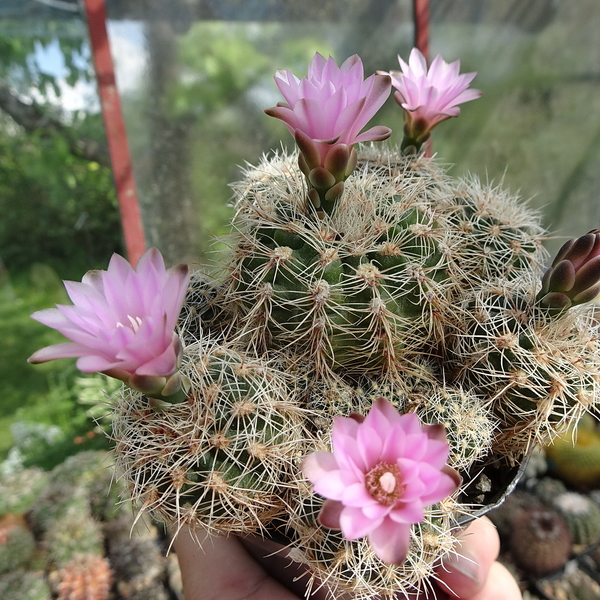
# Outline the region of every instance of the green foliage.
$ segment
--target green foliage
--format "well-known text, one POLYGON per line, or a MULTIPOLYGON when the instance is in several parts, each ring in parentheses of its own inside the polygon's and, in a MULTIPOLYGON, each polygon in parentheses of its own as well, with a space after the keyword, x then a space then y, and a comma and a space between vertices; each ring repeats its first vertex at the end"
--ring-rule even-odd
MULTIPOLYGON (((21 133, 5 118, 0 118, 0 210, 3 216, 0 222, 0 255, 10 271, 22 270, 35 262, 46 262, 58 270, 64 278, 104 264, 113 251, 122 251, 120 222, 112 175, 109 169, 94 162, 87 162, 72 155, 65 139, 58 134, 48 138, 21 133)), ((90 116, 74 126, 78 131, 92 130, 99 125, 93 122, 98 116, 90 116)))
MULTIPOLYGON (((34 366, 27 363, 27 358, 38 348, 64 341, 61 335, 31 319, 29 315, 37 310, 68 301, 58 274, 46 265, 36 264, 30 271, 31 277, 20 277, 4 283, 0 290, 3 296, 0 305, 0 335, 3 341, 0 347, 0 376, 4 382, 3 393, 0 397, 0 457, 4 457, 11 446, 19 455, 19 464, 50 469, 78 450, 106 447, 107 443, 103 435, 96 434, 97 426, 89 415, 89 384, 77 383, 81 377, 72 361, 60 361, 34 366), (39 424, 53 425, 59 428, 58 434, 47 436, 47 428, 39 424), (80 401, 79 396, 84 396, 85 407, 80 401)), ((104 400, 103 395, 97 395, 96 406, 104 400)), ((94 406, 96 418, 103 417, 94 406)))

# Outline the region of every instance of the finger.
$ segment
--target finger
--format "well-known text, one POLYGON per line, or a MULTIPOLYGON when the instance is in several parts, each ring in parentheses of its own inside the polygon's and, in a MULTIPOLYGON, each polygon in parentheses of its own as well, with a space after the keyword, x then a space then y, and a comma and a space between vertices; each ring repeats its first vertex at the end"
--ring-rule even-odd
MULTIPOLYGON (((315 578, 311 578, 308 566, 294 561, 289 558, 289 549, 276 542, 254 536, 243 538, 239 541, 268 574, 279 582, 287 589, 293 592, 300 598, 306 598, 310 588, 310 600, 329 600, 333 597, 329 590, 315 578)), ((336 600, 350 600, 343 594, 336 596, 336 600)))
POLYGON ((267 575, 265 571, 246 551, 235 536, 224 537, 210 536, 205 532, 199 531, 193 534, 185 527, 175 537, 174 545, 181 569, 185 600, 238 600, 242 598, 249 600, 298 600, 298 596, 293 594, 267 575))
POLYGON ((500 562, 494 562, 490 568, 489 575, 483 588, 473 596, 465 598, 464 600, 522 600, 522 594, 515 579, 506 568, 500 562))
POLYGON ((486 583, 491 567, 498 555, 500 548, 500 541, 495 527, 488 518, 484 517, 475 520, 462 532, 457 537, 457 542, 453 551, 443 560, 441 565, 436 571, 440 587, 448 591, 450 595, 462 598, 471 598, 483 588, 486 583))

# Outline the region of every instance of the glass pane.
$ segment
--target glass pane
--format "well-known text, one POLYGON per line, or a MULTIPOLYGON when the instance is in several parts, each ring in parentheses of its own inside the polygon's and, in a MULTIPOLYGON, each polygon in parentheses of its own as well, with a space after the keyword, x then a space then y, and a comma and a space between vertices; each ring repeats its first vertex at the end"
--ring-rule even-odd
MULTIPOLYGON (((367 73, 398 68, 396 54, 408 56, 413 36, 411 1, 376 1, 208 0, 144 3, 108 0, 109 28, 149 242, 158 245, 171 261, 205 256, 212 236, 228 233, 230 182, 240 178, 240 165, 257 162, 263 152, 293 145, 284 126, 261 112, 281 99, 271 78, 277 69, 287 67, 301 77, 315 51, 333 55, 339 63, 354 52, 362 56, 367 73)), ((599 224, 600 204, 594 197, 600 182, 596 167, 600 154, 600 99, 597 68, 600 45, 597 29, 600 7, 594 0, 572 3, 549 0, 431 0, 431 57, 440 52, 447 61, 460 59, 463 71, 479 71, 474 85, 485 93, 481 99, 463 106, 461 117, 441 125, 434 134, 433 149, 457 176, 469 172, 518 192, 543 212, 545 224, 558 235, 574 236, 599 224)), ((399 143, 402 135, 402 113, 391 99, 374 120, 395 130, 389 143, 399 143)), ((562 240, 550 240, 549 245, 555 249, 562 240)))

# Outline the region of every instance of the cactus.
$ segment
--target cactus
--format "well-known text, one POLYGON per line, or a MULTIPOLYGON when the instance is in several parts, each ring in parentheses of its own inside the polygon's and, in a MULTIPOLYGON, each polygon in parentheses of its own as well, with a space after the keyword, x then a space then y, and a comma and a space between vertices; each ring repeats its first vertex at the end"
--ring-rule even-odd
POLYGON ((241 237, 235 249, 228 283, 241 335, 248 335, 248 346, 260 349, 292 347, 315 365, 320 375, 339 369, 365 374, 368 370, 396 372, 399 357, 422 345, 422 340, 441 332, 433 317, 434 311, 447 312, 454 282, 448 277, 449 258, 441 250, 449 241, 440 220, 444 216, 429 192, 435 184, 445 192, 448 181, 441 170, 422 162, 398 160, 388 154, 359 162, 358 175, 346 181, 346 196, 333 216, 316 222, 304 212, 303 175, 293 168, 294 157, 277 157, 247 172, 247 179, 237 186, 238 210, 234 224, 241 237))
POLYGON ((413 406, 424 423, 444 425, 450 449, 448 465, 458 470, 467 470, 479 460, 489 454, 498 423, 481 399, 465 389, 447 386, 443 388, 424 388, 408 396, 407 411, 413 406))
POLYGON ((9 572, 17 568, 26 566, 32 557, 35 549, 35 541, 32 533, 26 526, 24 520, 18 517, 7 516, 0 520, 0 575, 9 572))
POLYGON ((578 422, 557 438, 545 448, 551 471, 567 484, 581 489, 596 488, 600 483, 600 426, 592 415, 586 414, 578 422))
POLYGON ((544 477, 536 482, 532 489, 532 491, 535 495, 538 498, 546 505, 551 507, 556 497, 567 492, 567 489, 563 482, 557 479, 549 477, 544 477))
POLYGON ((100 557, 104 554, 103 545, 103 536, 99 523, 92 519, 90 515, 84 515, 76 513, 68 513, 58 519, 54 520, 42 538, 49 560, 59 568, 63 567, 77 555, 84 554, 93 554, 100 557))
POLYGON ((108 600, 111 588, 112 578, 112 571, 106 559, 95 554, 76 554, 55 575, 57 598, 61 600, 108 600))
POLYGON ((50 588, 44 579, 43 572, 29 571, 24 571, 19 569, 0 576, 0 597, 4 600, 51 600, 52 596, 50 588))
POLYGON ((600 597, 600 583, 592 576, 575 565, 571 568, 567 568, 559 577, 550 577, 546 580, 539 581, 537 586, 539 591, 543 593, 545 598, 558 599, 564 598, 570 600, 595 600, 600 597))
POLYGON ((46 532, 52 525, 56 521, 68 514, 75 515, 80 515, 85 518, 89 513, 89 502, 87 491, 82 486, 62 485, 60 481, 55 481, 45 489, 31 509, 30 514, 31 523, 36 535, 46 532))
POLYGON ((574 544, 585 546, 589 546, 600 540, 600 507, 587 497, 581 494, 573 492, 566 492, 555 497, 552 506, 564 519, 571 534, 572 540, 574 544))
POLYGON ((114 481, 113 456, 108 452, 97 450, 82 451, 68 458, 61 464, 54 468, 51 475, 55 485, 63 489, 75 489, 74 497, 82 493, 90 506, 92 515, 100 519, 108 519, 126 509, 123 505, 119 504, 121 498, 125 498, 125 491, 121 483, 114 481))
POLYGON ((510 549, 515 560, 522 569, 535 576, 544 576, 560 568, 566 563, 571 551, 571 537, 564 521, 557 512, 549 509, 534 509, 524 512, 514 521, 510 541, 510 549))
POLYGON ((512 493, 508 497, 501 505, 488 512, 487 515, 496 527, 502 541, 508 542, 511 536, 515 521, 520 518, 522 514, 532 509, 542 510, 544 506, 537 497, 531 493, 518 488, 512 493))
POLYGON ((271 519, 286 512, 292 467, 305 436, 300 409, 288 400, 288 384, 286 375, 265 362, 217 345, 196 345, 188 350, 187 361, 182 370, 192 382, 193 392, 187 403, 177 405, 162 412, 152 411, 141 394, 127 395, 121 405, 114 433, 118 465, 126 474, 132 496, 155 514, 169 521, 189 520, 192 524, 198 519, 212 531, 257 532, 271 519))
POLYGON ((168 598, 162 582, 164 578, 167 560, 163 554, 157 534, 156 527, 149 525, 148 520, 135 523, 133 516, 123 516, 108 524, 105 529, 107 541, 108 555, 114 575, 116 590, 120 596, 127 599, 143 598, 168 598))
POLYGON ((17 515, 27 512, 33 505, 48 483, 48 474, 36 468, 30 468, 28 469, 22 469, 9 474, 4 475, 0 480, 0 518, 9 513, 17 515))
POLYGON ((376 557, 366 539, 351 542, 343 538, 341 532, 322 528, 317 521, 317 516, 322 506, 322 499, 315 496, 306 482, 299 490, 300 499, 290 515, 289 526, 293 532, 293 548, 290 558, 310 567, 312 573, 306 596, 317 587, 320 581, 328 581, 328 586, 343 589, 353 588, 359 598, 372 598, 378 590, 393 590, 400 593, 422 588, 433 574, 436 558, 450 551, 454 544, 453 523, 450 517, 452 505, 426 511, 425 520, 417 525, 412 533, 411 545, 405 562, 399 566, 385 564, 376 557))

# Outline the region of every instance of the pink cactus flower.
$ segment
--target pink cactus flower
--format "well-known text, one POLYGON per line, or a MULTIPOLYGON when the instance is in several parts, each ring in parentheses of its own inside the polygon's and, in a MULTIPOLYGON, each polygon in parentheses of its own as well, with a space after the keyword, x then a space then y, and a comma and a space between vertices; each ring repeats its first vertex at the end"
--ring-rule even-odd
POLYGON ((153 248, 145 252, 135 270, 123 257, 114 254, 106 271, 90 271, 84 275, 81 283, 68 281, 63 282, 74 305, 57 305, 57 308, 41 310, 30 315, 36 320, 60 332, 71 341, 40 349, 29 358, 29 362, 35 364, 66 357, 78 357, 77 366, 84 373, 102 372, 129 383, 132 378, 154 380, 155 385, 165 385, 165 380, 176 372, 181 353, 181 343, 174 330, 183 302, 189 280, 188 267, 182 264, 167 270, 160 252, 153 248))
POLYGON ((449 450, 443 425, 422 425, 414 413, 401 415, 389 401, 379 397, 366 417, 335 417, 332 432, 333 452, 317 451, 303 461, 302 472, 313 484, 315 492, 327 498, 319 516, 320 523, 325 527, 341 530, 346 539, 355 540, 366 535, 376 555, 385 563, 400 564, 405 560, 408 551, 411 525, 424 520, 424 508, 445 499, 455 491, 460 483, 459 475, 446 465, 449 450))
POLYGON ((405 112, 406 118, 405 132, 407 136, 421 142, 428 138, 432 129, 441 121, 460 114, 459 104, 481 97, 481 91, 468 88, 477 73, 459 74, 460 61, 446 63, 440 55, 436 56, 428 70, 425 58, 417 48, 412 49, 408 64, 398 55, 401 71, 391 71, 392 84, 397 90, 394 94, 395 99, 405 112))
POLYGON ((317 52, 308 70, 308 77, 300 80, 288 70, 279 70, 275 77, 275 82, 287 102, 265 111, 268 115, 281 119, 294 137, 299 131, 315 142, 321 159, 320 167, 324 165, 326 156, 334 145, 343 144, 350 146, 359 142, 384 140, 392 133, 388 127, 376 126, 360 134, 360 132, 381 107, 389 95, 391 88, 391 81, 389 75, 372 75, 365 80, 362 60, 356 55, 351 56, 339 67, 331 56, 327 59, 317 52))

